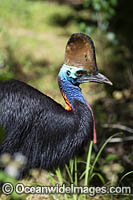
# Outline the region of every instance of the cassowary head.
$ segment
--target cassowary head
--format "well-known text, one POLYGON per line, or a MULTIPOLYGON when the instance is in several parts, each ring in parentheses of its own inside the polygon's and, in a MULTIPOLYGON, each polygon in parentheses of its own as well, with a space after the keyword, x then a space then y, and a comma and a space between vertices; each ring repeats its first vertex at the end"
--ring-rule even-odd
POLYGON ((85 82, 89 82, 106 83, 110 85, 112 85, 112 82, 106 77, 100 73, 98 72, 97 63, 96 65, 95 48, 93 42, 90 37, 82 33, 74 33, 76 34, 72 34, 66 46, 65 58, 63 67, 61 69, 60 73, 60 77, 71 82, 75 85, 78 85, 85 82))

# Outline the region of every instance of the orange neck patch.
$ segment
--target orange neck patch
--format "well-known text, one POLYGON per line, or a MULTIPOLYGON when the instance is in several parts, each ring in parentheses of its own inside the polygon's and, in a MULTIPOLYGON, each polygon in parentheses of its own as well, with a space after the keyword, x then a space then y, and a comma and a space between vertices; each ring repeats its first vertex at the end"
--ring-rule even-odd
POLYGON ((69 111, 72 110, 72 107, 69 101, 64 93, 62 94, 65 101, 65 109, 69 111))

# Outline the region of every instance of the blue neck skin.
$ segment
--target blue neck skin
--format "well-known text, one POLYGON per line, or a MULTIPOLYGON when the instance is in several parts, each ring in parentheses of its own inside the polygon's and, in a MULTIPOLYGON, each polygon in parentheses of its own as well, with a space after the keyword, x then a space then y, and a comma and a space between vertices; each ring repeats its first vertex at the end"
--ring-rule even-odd
MULTIPOLYGON (((77 68, 75 67, 69 66, 64 64, 61 68, 59 73, 58 76, 58 81, 61 92, 64 93, 71 105, 73 110, 74 110, 74 99, 76 99, 83 103, 87 105, 87 103, 81 92, 81 91, 80 87, 73 83, 74 81, 75 80, 71 77, 67 77, 67 70, 71 70, 71 71, 74 77, 74 72, 78 71, 77 70, 77 68)), ((79 68, 78 68, 79 71, 81 69, 79 68)))

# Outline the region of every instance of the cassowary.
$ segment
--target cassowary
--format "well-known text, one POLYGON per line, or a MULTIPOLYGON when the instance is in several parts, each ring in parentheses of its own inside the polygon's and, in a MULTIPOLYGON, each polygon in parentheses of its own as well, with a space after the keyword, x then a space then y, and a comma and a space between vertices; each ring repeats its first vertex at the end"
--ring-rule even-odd
POLYGON ((64 64, 61 67, 58 76, 58 80, 60 91, 64 98, 66 105, 65 109, 59 104, 49 97, 43 94, 36 89, 23 82, 16 80, 0 81, 0 126, 4 129, 5 137, 0 146, 0 154, 7 152, 12 155, 18 151, 27 157, 26 171, 32 168, 40 168, 48 170, 56 169, 58 167, 63 167, 66 162, 73 158, 76 152, 80 151, 81 147, 91 139, 96 142, 95 124, 93 112, 83 96, 79 84, 86 82, 92 82, 112 84, 106 77, 98 72, 96 61, 94 45, 90 37, 81 33, 74 33, 70 38, 67 44, 66 48, 64 64))

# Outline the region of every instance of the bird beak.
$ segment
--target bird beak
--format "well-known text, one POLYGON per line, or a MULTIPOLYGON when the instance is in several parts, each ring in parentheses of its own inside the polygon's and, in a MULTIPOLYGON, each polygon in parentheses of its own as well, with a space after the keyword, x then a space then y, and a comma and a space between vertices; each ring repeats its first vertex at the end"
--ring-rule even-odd
POLYGON ((90 75, 90 77, 88 77, 88 81, 91 82, 104 83, 111 85, 114 85, 112 83, 107 77, 100 73, 96 74, 92 75, 94 74, 90 75))
POLYGON ((100 73, 96 73, 98 74, 90 74, 92 75, 88 74, 84 74, 84 75, 80 77, 78 81, 80 81, 80 83, 89 82, 104 83, 111 85, 114 85, 112 83, 107 77, 100 73))

